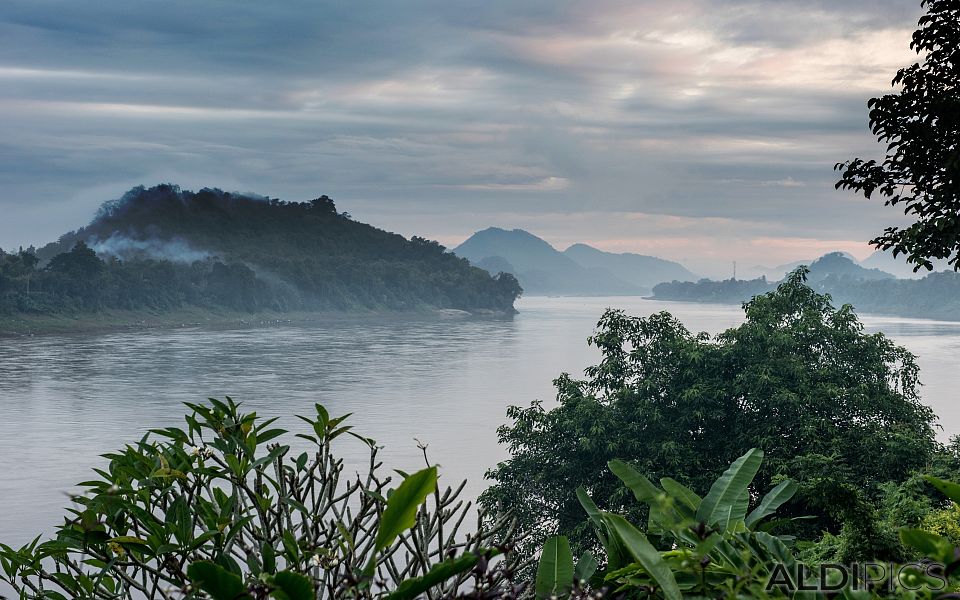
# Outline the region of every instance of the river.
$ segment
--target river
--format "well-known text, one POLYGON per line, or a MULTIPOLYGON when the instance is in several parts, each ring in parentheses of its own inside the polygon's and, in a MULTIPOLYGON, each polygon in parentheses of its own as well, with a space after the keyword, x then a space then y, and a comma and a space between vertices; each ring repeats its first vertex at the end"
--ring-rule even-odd
MULTIPOLYGON (((0 339, 0 404, 3 430, 0 449, 0 541, 18 545, 40 533, 48 533, 61 521, 73 483, 90 478, 90 468, 106 463, 99 455, 139 439, 149 428, 182 424, 183 403, 230 395, 264 416, 279 416, 290 429, 303 425, 291 415, 312 413, 315 401, 325 404, 333 415, 351 412, 354 428, 385 445, 384 458, 389 467, 412 469, 423 463, 414 437, 429 445, 429 456, 439 464, 447 484, 466 477, 470 496, 483 489, 483 472, 507 456, 496 440, 496 428, 504 422, 506 406, 541 399, 549 406, 554 402, 552 380, 563 371, 578 374, 599 356, 586 342, 604 308, 611 306, 639 315, 669 309, 692 330, 715 333, 742 321, 742 310, 735 306, 665 302, 629 297, 589 298, 528 297, 518 303, 519 314, 508 320, 466 320, 353 318, 298 325, 243 328, 224 330, 191 328, 134 332, 0 339)), ((952 396, 960 386, 960 323, 868 316, 862 318, 869 331, 883 330, 919 356, 924 400, 941 416, 941 439, 960 432, 960 411, 952 396)), ((359 462, 364 449, 344 440, 342 451, 348 460, 359 462)))

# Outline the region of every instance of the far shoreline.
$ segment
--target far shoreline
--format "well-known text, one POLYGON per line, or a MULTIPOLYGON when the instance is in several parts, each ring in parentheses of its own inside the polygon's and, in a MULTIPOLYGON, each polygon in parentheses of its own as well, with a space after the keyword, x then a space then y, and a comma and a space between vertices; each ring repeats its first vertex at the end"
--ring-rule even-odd
POLYGON ((264 311, 255 313, 190 307, 179 310, 158 312, 113 310, 69 315, 39 314, 24 314, 0 315, 0 339, 18 338, 53 335, 119 333, 143 331, 207 328, 216 330, 319 323, 333 321, 377 319, 433 320, 444 319, 511 318, 518 313, 515 308, 511 312, 482 309, 472 311, 427 307, 403 311, 363 309, 338 311, 264 311))

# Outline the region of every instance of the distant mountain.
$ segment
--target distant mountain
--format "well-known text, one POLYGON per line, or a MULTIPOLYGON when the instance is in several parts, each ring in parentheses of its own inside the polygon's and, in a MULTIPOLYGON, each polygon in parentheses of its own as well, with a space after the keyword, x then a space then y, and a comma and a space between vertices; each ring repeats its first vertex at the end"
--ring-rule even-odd
MULTIPOLYGON (((757 265, 740 269, 741 276, 747 278, 755 278, 764 277, 769 280, 778 281, 782 279, 789 273, 793 271, 798 267, 804 265, 810 265, 817 259, 807 259, 794 261, 772 267, 757 265)), ((854 262, 857 262, 855 257, 847 252, 837 251, 829 254, 839 254, 854 262)))
MULTIPOLYGON (((771 290, 783 277, 769 279, 763 276, 752 279, 730 279, 718 281, 705 279, 695 282, 666 282, 656 285, 653 290, 655 298, 669 300, 682 300, 706 302, 737 303, 748 300, 755 295, 771 290)), ((807 280, 811 286, 829 292, 833 290, 846 289, 863 282, 893 280, 897 279, 893 275, 876 269, 865 268, 856 263, 850 255, 840 252, 833 252, 824 255, 810 264, 807 280)))
POLYGON ((517 269, 508 261, 500 256, 490 256, 481 260, 474 265, 475 266, 483 269, 494 275, 501 272, 510 273, 514 273, 517 269))
MULTIPOLYGON (((920 279, 898 279, 887 272, 859 265, 848 256, 836 252, 822 256, 810 265, 808 284, 819 292, 829 293, 837 305, 850 303, 859 311, 903 316, 952 320, 960 321, 960 274, 952 272, 931 273, 920 279)), ((655 299, 699 302, 738 303, 746 301, 755 296, 772 290, 778 283, 762 277, 754 279, 702 280, 695 282, 675 282, 658 284, 653 290, 655 299)))
POLYGON ((836 279, 869 280, 896 279, 894 275, 877 269, 863 267, 850 257, 840 252, 832 252, 821 257, 810 264, 810 273, 808 277, 808 281, 815 283, 831 278, 836 279))
POLYGON ((453 251, 456 255, 467 259, 474 265, 486 268, 492 272, 506 268, 513 268, 509 272, 518 278, 525 293, 549 295, 632 295, 644 292, 641 287, 620 278, 606 269, 586 267, 553 247, 543 239, 521 229, 508 230, 492 227, 475 233, 453 251))
POLYGON ((570 246, 563 253, 585 267, 606 270, 622 280, 649 291, 659 283, 671 281, 695 281, 699 278, 679 263, 651 256, 629 253, 609 253, 581 243, 570 246))
POLYGON ((474 264, 491 257, 498 257, 506 261, 520 272, 539 270, 550 271, 574 268, 577 266, 573 261, 559 252, 544 240, 522 229, 507 230, 496 227, 491 227, 475 233, 453 250, 454 254, 468 259, 474 264))
POLYGON ((418 237, 408 239, 354 220, 337 210, 332 200, 324 195, 309 202, 289 202, 207 188, 194 193, 169 184, 151 188, 135 187, 118 200, 105 203, 91 223, 32 253, 0 254, 0 314, 31 312, 35 314, 90 313, 116 309, 164 312, 192 307, 241 311, 348 311, 444 309, 509 312, 521 290, 512 276, 495 277, 447 251, 437 243, 418 237))
POLYGON ((801 265, 809 265, 814 259, 806 259, 791 262, 771 267, 759 265, 751 267, 739 269, 741 278, 756 278, 763 277, 770 280, 780 280, 788 273, 794 270, 801 265))

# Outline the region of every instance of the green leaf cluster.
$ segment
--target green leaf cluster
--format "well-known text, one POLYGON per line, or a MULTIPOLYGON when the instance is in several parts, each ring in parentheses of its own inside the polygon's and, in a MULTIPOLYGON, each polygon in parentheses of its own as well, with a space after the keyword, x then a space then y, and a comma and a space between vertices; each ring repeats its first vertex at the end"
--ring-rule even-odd
POLYGON ((511 521, 484 518, 478 529, 465 536, 459 530, 471 507, 458 498, 463 487, 439 489, 437 466, 431 465, 411 473, 400 472, 400 481, 382 472, 376 442, 354 432, 346 422, 349 415, 332 418, 325 407, 317 403, 314 416, 300 417, 309 427, 295 443, 306 450, 298 453, 282 441, 290 434, 273 419, 263 419, 228 398, 189 406, 184 426, 152 430, 135 444, 105 455, 107 466, 95 470, 97 477, 79 484, 87 491, 73 498, 74 506, 52 539, 15 548, 0 544, 0 580, 13 587, 22 598, 180 598, 304 600, 308 598, 390 598, 402 600, 419 596, 446 597, 464 588, 483 593, 512 588, 513 558, 499 540, 509 538, 511 521), (369 472, 350 476, 333 446, 350 439, 369 452, 369 472))

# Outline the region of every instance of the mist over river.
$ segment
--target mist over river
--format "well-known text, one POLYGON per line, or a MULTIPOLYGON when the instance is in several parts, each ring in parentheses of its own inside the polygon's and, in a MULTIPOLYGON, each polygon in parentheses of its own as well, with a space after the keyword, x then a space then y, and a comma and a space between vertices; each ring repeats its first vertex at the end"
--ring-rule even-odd
MULTIPOLYGON (((264 416, 281 416, 281 424, 297 432, 302 424, 292 415, 312 413, 315 401, 325 404, 333 416, 353 411, 352 425, 384 446, 385 466, 411 470, 423 463, 414 438, 428 444, 430 457, 441 464, 442 484, 469 478, 467 493, 472 496, 484 488, 483 471, 507 456, 496 440, 496 427, 505 422, 506 406, 542 399, 548 407, 554 403, 552 380, 563 371, 579 375, 599 354, 585 343, 604 309, 610 305, 638 316, 669 309, 692 330, 714 333, 742 322, 742 311, 736 306, 663 302, 631 297, 587 298, 527 297, 518 302, 519 314, 512 319, 492 320, 345 318, 312 324, 219 330, 191 329, 0 339, 0 404, 3 425, 0 446, 0 541, 18 545, 61 522, 73 483, 92 478, 90 468, 106 463, 99 455, 136 441, 150 428, 182 424, 183 403, 230 395, 264 416)), ((863 315, 869 331, 882 330, 919 356, 924 399, 940 417, 942 440, 960 432, 960 409, 953 401, 960 379, 955 357, 960 356, 960 323, 863 315)), ((346 438, 338 446, 353 465, 367 458, 364 447, 346 438)))

